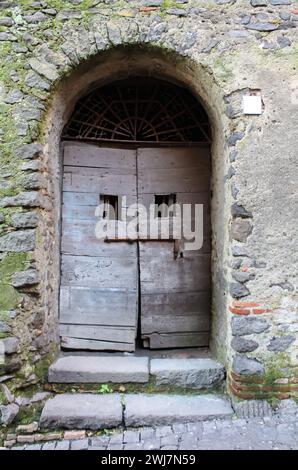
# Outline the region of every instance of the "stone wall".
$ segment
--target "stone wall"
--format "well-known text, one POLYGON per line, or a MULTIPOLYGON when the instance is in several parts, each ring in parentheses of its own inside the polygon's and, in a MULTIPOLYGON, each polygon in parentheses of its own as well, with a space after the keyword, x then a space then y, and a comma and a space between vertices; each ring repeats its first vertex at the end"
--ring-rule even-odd
POLYGON ((14 388, 38 382, 43 376, 48 363, 59 348, 57 329, 59 273, 60 171, 59 152, 60 134, 75 102, 89 87, 138 72, 177 81, 190 88, 205 106, 213 126, 213 179, 212 183, 213 257, 213 326, 211 346, 215 355, 227 365, 230 391, 241 397, 270 396, 284 397, 298 393, 298 337, 297 300, 295 296, 297 215, 295 200, 297 167, 296 159, 298 86, 297 72, 298 60, 297 37, 298 3, 290 0, 146 0, 116 1, 112 0, 0 1, 0 50, 2 67, 0 79, 1 112, 0 123, 1 152, 0 157, 0 284, 0 331, 5 357, 0 365, 1 379, 14 388), (262 95, 263 110, 261 115, 243 115, 242 97, 252 93, 262 95))

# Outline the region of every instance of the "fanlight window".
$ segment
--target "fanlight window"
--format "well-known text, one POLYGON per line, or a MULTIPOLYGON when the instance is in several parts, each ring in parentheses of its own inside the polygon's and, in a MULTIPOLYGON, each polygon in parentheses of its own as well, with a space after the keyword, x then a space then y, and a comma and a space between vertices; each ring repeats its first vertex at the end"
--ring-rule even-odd
POLYGON ((159 143, 164 144, 183 143, 210 143, 211 137, 207 114, 203 108, 188 90, 161 80, 139 78, 118 81, 95 90, 79 100, 63 133, 63 139, 90 141, 108 141, 142 143, 159 143))

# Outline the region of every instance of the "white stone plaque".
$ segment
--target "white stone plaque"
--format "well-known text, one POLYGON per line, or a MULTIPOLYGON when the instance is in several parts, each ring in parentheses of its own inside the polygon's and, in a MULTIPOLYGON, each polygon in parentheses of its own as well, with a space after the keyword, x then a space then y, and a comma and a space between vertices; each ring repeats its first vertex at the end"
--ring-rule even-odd
POLYGON ((245 95, 247 96, 243 96, 243 101, 242 105, 243 109, 243 113, 249 115, 258 115, 262 114, 262 99, 260 95, 245 95))

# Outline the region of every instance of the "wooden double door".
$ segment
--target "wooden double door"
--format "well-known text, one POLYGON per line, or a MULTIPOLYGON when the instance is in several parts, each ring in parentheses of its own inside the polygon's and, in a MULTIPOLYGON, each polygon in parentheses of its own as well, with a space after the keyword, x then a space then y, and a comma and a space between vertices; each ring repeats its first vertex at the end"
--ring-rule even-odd
MULTIPOLYGON (((134 351, 137 343, 151 349, 207 346, 209 340, 210 306, 210 216, 209 196, 210 164, 208 148, 149 148, 127 149, 105 148, 79 142, 66 142, 64 146, 63 167, 60 311, 60 331, 62 347, 72 349, 134 351), (201 249, 183 251, 183 242, 170 239, 146 239, 139 237, 132 241, 121 238, 117 240, 98 239, 95 229, 98 219, 97 206, 109 200, 115 209, 114 219, 121 225, 122 211, 132 204, 148 206, 162 202, 175 202, 179 204, 204 204, 204 241, 201 249)), ((155 213, 156 219, 166 215, 161 213, 155 213)))

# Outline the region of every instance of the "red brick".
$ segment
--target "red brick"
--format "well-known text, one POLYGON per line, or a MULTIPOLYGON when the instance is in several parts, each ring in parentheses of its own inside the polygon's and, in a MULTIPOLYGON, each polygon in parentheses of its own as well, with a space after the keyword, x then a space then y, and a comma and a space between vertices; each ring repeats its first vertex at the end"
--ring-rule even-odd
POLYGON ((234 314, 241 315, 249 315, 250 311, 248 309, 244 309, 229 307, 230 312, 234 314))
POLYGON ((255 314, 260 314, 267 313, 267 309, 255 308, 253 310, 254 315, 255 314))
POLYGON ((86 432, 84 431, 78 430, 80 431, 74 430, 70 430, 72 431, 65 431, 64 434, 64 439, 69 440, 76 440, 81 439, 86 437, 86 432))
POLYGON ((140 7, 139 10, 141 12, 149 12, 161 9, 158 7, 150 6, 152 7, 148 6, 143 6, 145 7, 140 7))
POLYGON ((282 400, 282 399, 286 399, 290 398, 290 395, 289 394, 285 394, 279 393, 275 395, 275 397, 282 400))
POLYGON ((247 308, 254 307, 258 307, 259 305, 260 304, 252 301, 234 301, 233 304, 234 307, 249 307, 247 308))

